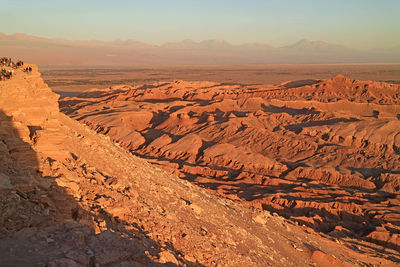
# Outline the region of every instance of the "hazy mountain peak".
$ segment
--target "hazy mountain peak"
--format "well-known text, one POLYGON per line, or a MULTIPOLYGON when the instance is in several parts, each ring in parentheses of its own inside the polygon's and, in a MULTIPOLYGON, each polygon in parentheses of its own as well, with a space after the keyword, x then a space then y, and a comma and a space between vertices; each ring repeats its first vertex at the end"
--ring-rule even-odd
POLYGON ((205 40, 199 43, 199 44, 205 48, 218 49, 226 48, 228 47, 232 47, 232 45, 228 42, 226 40, 216 39, 212 39, 210 40, 205 40))
POLYGON ((294 44, 295 45, 300 45, 309 44, 313 42, 314 41, 310 41, 309 39, 304 38, 302 39, 301 39, 294 44))
POLYGON ((170 42, 159 46, 147 44, 133 39, 124 40, 118 39, 114 41, 84 40, 69 40, 58 38, 51 38, 37 37, 21 33, 9 35, 0 33, 1 40, 0 49, 4 56, 22 58, 26 61, 34 61, 40 64, 72 64, 72 62, 78 62, 89 65, 126 64, 233 64, 316 63, 344 63, 367 62, 400 62, 400 47, 395 47, 391 49, 378 49, 371 51, 359 51, 339 45, 331 44, 321 41, 313 41, 306 39, 302 39, 291 45, 280 47, 273 47, 267 44, 259 43, 250 43, 239 45, 234 45, 225 40, 214 39, 197 42, 190 39, 186 39, 179 42, 170 42), (108 55, 110 54, 114 55, 111 59, 108 55))
POLYGON ((343 50, 347 50, 347 48, 343 46, 334 44, 331 44, 320 40, 314 41, 307 39, 301 39, 295 43, 287 46, 282 47, 284 48, 298 50, 338 50, 342 49, 343 50))
POLYGON ((191 43, 189 44, 195 43, 192 39, 186 38, 188 39, 184 39, 181 43, 191 43))
POLYGON ((151 47, 151 45, 133 39, 129 39, 123 40, 118 38, 111 43, 118 45, 125 46, 132 46, 144 48, 147 47, 151 47))
POLYGON ((15 39, 24 40, 29 40, 42 39, 42 38, 26 34, 22 33, 16 33, 8 36, 15 39))
POLYGON ((162 47, 166 48, 181 49, 218 49, 232 46, 230 43, 224 40, 213 39, 201 41, 202 42, 196 42, 190 39, 186 39, 180 42, 170 42, 163 45, 162 47))
POLYGON ((190 39, 185 39, 179 42, 168 42, 160 46, 160 47, 164 48, 173 49, 183 49, 194 48, 199 44, 190 39))

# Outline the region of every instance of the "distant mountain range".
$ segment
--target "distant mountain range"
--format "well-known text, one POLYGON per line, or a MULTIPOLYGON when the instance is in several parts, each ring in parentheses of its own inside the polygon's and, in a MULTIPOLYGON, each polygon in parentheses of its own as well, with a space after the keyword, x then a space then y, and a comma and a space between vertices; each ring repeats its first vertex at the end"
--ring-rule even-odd
POLYGON ((275 47, 261 43, 251 43, 239 45, 234 45, 224 40, 209 40, 197 42, 188 39, 180 42, 171 42, 159 46, 147 44, 136 40, 117 40, 109 42, 94 40, 68 40, 56 38, 52 39, 33 36, 25 34, 17 34, 7 35, 0 32, 0 57, 5 56, 16 58, 41 65, 144 65, 175 64, 276 64, 319 63, 389 63, 400 62, 400 45, 389 49, 358 50, 352 49, 339 45, 335 45, 320 41, 301 40, 293 44, 281 47, 275 47))

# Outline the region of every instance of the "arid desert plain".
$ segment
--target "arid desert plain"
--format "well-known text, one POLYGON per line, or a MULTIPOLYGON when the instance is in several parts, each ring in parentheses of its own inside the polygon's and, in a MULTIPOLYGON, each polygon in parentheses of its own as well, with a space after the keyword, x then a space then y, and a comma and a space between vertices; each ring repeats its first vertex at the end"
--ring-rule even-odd
POLYGON ((49 66, 45 65, 40 68, 43 78, 53 90, 59 93, 63 96, 73 95, 88 89, 97 88, 107 88, 114 85, 126 84, 127 85, 137 85, 160 81, 184 80, 187 81, 207 81, 223 83, 231 83, 251 85, 252 84, 277 84, 289 81, 307 80, 329 78, 339 74, 356 79, 367 80, 381 81, 400 84, 400 64, 383 64, 354 64, 302 64, 258 65, 187 65, 129 66, 112 67, 106 66, 49 66))

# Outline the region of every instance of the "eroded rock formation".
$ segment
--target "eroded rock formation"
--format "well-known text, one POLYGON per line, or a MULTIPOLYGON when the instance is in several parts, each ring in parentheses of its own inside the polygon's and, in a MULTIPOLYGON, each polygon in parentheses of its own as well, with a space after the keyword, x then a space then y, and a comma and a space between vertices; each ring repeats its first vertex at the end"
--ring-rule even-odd
POLYGON ((61 101, 62 111, 100 133, 105 134, 134 154, 145 158, 168 171, 218 194, 260 209, 275 212, 298 224, 307 226, 331 237, 338 238, 351 247, 364 241, 372 243, 356 248, 368 253, 382 246, 398 250, 400 245, 400 186, 400 86, 378 82, 353 80, 340 75, 324 80, 289 82, 278 85, 258 85, 222 84, 207 82, 190 82, 178 81, 133 87, 119 86, 103 90, 93 90, 72 98, 66 98, 61 101))
MULTIPOLYGON (((315 262, 326 266, 330 262, 343 265, 390 264, 399 258, 394 252, 361 254, 334 241, 322 237, 306 227, 301 228, 275 214, 252 209, 210 193, 188 182, 166 173, 111 142, 109 137, 100 134, 58 112, 57 97, 41 79, 34 65, 31 73, 16 72, 12 79, 0 83, 0 255, 1 266, 158 266, 163 263, 169 266, 307 266, 315 262)), ((217 150, 199 134, 187 137, 169 134, 160 139, 160 132, 155 129, 142 136, 149 123, 161 124, 163 115, 151 111, 141 114, 133 114, 119 121, 129 124, 142 118, 141 126, 135 126, 125 133, 123 143, 131 149, 144 149, 152 143, 155 149, 162 144, 167 148, 156 152, 167 157, 173 156, 184 162, 197 162, 209 155, 209 173, 215 177, 230 176, 233 170, 250 166, 264 175, 281 175, 289 170, 286 165, 261 153, 255 154, 248 150, 242 155, 238 146, 230 143, 222 144, 217 150), (230 167, 223 169, 213 167, 213 157, 218 152, 222 163, 230 167), (230 154, 240 156, 235 162, 225 162, 230 154), (182 151, 188 143, 192 148, 182 151)), ((203 167, 185 163, 188 170, 204 173, 203 167)), ((192 113, 177 116, 176 120, 191 120, 192 113)), ((388 233, 378 228, 383 243, 388 233)), ((394 179, 390 175, 381 180, 383 184, 394 179)), ((111 119, 105 118, 104 123, 114 123, 118 116, 111 119)), ((107 114, 107 102, 99 112, 107 114)), ((376 239, 378 235, 371 233, 371 238, 376 239)))

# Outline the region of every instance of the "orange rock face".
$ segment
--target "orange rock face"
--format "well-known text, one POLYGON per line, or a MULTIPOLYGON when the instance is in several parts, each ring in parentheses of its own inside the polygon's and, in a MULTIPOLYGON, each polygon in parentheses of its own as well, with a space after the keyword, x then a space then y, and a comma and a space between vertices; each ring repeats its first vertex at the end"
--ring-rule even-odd
MULTIPOLYGON (((255 207, 277 213, 298 224, 306 226, 334 237, 362 240, 393 248, 400 248, 397 234, 400 230, 400 86, 378 82, 353 80, 339 75, 329 79, 304 82, 289 82, 278 85, 261 85, 247 86, 236 84, 222 84, 207 82, 192 82, 176 81, 116 90, 92 91, 73 98, 62 99, 60 105, 64 113, 88 125, 99 133, 107 134, 110 138, 136 155, 143 157, 170 172, 221 195, 255 207)), ((315 257, 322 260, 318 252, 315 257)))

